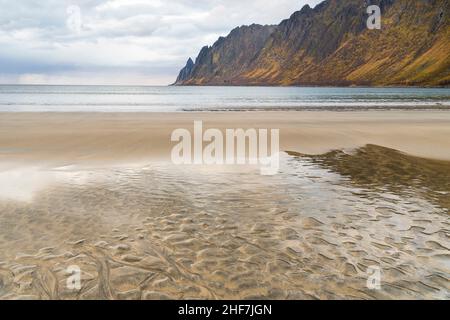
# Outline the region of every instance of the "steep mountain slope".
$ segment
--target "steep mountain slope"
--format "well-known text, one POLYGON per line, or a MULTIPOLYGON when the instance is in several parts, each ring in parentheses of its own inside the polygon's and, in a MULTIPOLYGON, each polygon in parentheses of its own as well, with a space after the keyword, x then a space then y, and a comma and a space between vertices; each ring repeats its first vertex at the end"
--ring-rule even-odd
POLYGON ((446 86, 450 85, 450 35, 449 0, 326 0, 312 9, 307 5, 277 26, 261 26, 255 25, 235 29, 225 38, 221 38, 211 47, 203 47, 194 65, 188 63, 175 84, 188 85, 368 85, 384 86, 393 85, 446 86), (382 30, 369 30, 366 25, 368 17, 366 10, 370 4, 380 5, 382 13, 382 30))
POLYGON ((211 47, 205 46, 200 52, 192 69, 189 61, 178 77, 177 83, 189 82, 198 83, 226 83, 231 82, 237 77, 246 72, 257 55, 263 47, 269 37, 275 29, 275 26, 265 26, 253 24, 254 25, 235 28, 226 38, 222 37, 211 47))

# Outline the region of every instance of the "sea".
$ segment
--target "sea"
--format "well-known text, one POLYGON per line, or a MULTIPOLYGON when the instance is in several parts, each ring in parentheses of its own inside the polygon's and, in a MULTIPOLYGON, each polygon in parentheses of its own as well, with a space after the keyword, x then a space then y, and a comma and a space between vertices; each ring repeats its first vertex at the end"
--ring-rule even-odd
POLYGON ((347 110, 386 109, 450 109, 450 88, 375 88, 295 87, 198 87, 164 86, 67 86, 31 85, 0 85, 0 112, 178 112, 201 111, 241 111, 264 110, 332 110, 343 111, 347 110))

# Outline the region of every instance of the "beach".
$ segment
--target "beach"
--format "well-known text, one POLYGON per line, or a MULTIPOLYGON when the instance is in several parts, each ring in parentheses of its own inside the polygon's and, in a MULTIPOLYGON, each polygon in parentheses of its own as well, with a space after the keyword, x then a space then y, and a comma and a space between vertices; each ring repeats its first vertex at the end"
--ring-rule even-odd
POLYGON ((151 160, 170 160, 171 150, 175 144, 170 141, 171 133, 179 127, 193 131, 194 121, 203 121, 204 128, 233 129, 263 128, 280 130, 280 151, 292 151, 307 154, 321 154, 336 149, 350 149, 372 144, 394 149, 415 156, 450 161, 450 112, 446 111, 378 111, 344 112, 321 111, 281 112, 273 111, 257 112, 205 112, 139 113, 68 113, 64 112, 32 113, 0 113, 0 155, 3 162, 38 162, 42 164, 78 164, 136 162, 145 162, 151 160))
POLYGON ((333 112, 213 112, 157 113, 0 113, 0 299, 401 299, 450 299, 449 274, 449 254, 450 134, 450 113, 443 111, 396 111, 333 112), (170 162, 171 132, 179 127, 192 130, 194 121, 200 121, 208 128, 263 128, 280 130, 280 172, 273 176, 263 176, 253 166, 215 166, 175 165, 170 162), (378 270, 382 273, 381 288, 374 290, 368 286, 368 277, 378 270), (81 271, 80 287, 74 289, 67 283, 73 270, 81 271))

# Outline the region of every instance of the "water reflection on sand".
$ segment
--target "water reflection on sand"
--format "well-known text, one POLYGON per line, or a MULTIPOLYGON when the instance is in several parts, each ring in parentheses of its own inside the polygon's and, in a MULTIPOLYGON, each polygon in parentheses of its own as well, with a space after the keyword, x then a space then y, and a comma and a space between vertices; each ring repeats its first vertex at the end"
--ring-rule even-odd
MULTIPOLYGON (((47 176, 50 182, 29 190, 27 196, 18 197, 11 191, 0 194, 0 299, 23 298, 104 299, 225 298, 321 299, 354 298, 450 298, 450 259, 449 222, 450 163, 414 158, 382 147, 366 146, 349 154, 341 151, 315 157, 298 155, 284 156, 280 174, 275 176, 261 176, 257 168, 225 168, 177 167, 164 163, 154 163, 143 167, 83 168, 70 167, 26 173, 29 178, 47 176), (67 266, 78 265, 82 272, 82 289, 75 291, 66 288, 67 266), (381 267, 381 290, 367 289, 368 268, 381 267)), ((0 184, 3 189, 18 176, 4 173, 0 184)))

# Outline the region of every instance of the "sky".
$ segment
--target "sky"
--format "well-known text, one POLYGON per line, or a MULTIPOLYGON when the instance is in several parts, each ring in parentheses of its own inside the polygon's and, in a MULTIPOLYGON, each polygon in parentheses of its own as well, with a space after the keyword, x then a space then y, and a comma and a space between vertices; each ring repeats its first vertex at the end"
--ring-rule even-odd
POLYGON ((166 85, 172 83, 189 57, 195 58, 203 45, 212 45, 219 36, 225 36, 235 27, 254 23, 265 24, 277 24, 308 3, 312 8, 322 0, 118 0, 0 0, 0 84, 101 84, 124 85, 166 85))

